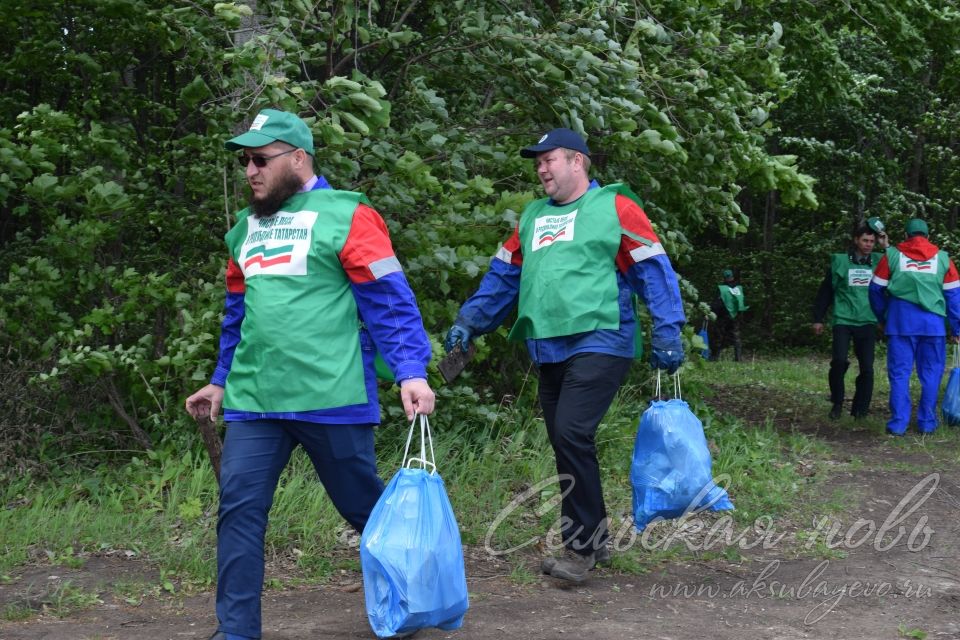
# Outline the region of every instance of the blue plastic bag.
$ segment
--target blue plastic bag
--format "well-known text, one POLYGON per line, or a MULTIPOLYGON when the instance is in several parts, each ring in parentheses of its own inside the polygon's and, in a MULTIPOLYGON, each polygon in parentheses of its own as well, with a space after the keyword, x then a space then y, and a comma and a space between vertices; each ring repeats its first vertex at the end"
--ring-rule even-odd
POLYGON ((730 510, 734 508, 725 490, 713 482, 711 458, 701 422, 690 410, 687 403, 679 399, 653 401, 641 417, 636 438, 630 477, 633 490, 633 510, 636 529, 641 532, 654 518, 670 519, 679 517, 688 512, 706 510, 730 510))
POLYGON ((402 468, 394 475, 373 509, 362 534, 360 554, 368 619, 375 634, 381 639, 430 627, 452 630, 460 627, 469 605, 460 532, 441 477, 437 474, 433 460, 432 441, 429 448, 430 460, 426 458, 425 442, 431 438, 425 416, 421 416, 421 457, 407 459, 413 429, 412 425, 402 468), (408 468, 413 462, 419 462, 423 468, 408 468))
POLYGON ((954 357, 955 365, 950 371, 947 383, 941 403, 941 410, 944 420, 947 425, 954 426, 960 425, 960 366, 957 361, 960 360, 960 352, 955 346, 954 351, 954 357))
POLYGON ((703 341, 705 348, 701 350, 701 357, 706 360, 709 360, 711 354, 709 346, 709 338, 707 329, 705 324, 704 326, 697 334, 703 341))

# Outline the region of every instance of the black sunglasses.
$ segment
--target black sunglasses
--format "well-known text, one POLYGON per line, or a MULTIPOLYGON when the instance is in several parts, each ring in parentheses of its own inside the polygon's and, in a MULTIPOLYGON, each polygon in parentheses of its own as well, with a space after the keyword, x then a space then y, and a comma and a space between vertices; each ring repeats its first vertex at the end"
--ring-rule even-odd
POLYGON ((262 168, 266 166, 269 160, 297 151, 297 148, 269 156, 262 156, 241 154, 237 156, 238 163, 245 169, 251 160, 257 168, 262 168))

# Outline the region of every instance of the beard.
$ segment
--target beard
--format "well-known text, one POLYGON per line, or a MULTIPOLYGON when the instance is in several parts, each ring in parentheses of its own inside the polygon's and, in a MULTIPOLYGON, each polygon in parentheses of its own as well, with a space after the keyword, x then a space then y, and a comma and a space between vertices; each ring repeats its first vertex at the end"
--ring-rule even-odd
POLYGON ((250 197, 250 205, 256 218, 263 218, 273 216, 288 199, 300 191, 303 186, 303 181, 292 171, 286 171, 283 175, 279 176, 276 185, 272 188, 261 198, 250 197))

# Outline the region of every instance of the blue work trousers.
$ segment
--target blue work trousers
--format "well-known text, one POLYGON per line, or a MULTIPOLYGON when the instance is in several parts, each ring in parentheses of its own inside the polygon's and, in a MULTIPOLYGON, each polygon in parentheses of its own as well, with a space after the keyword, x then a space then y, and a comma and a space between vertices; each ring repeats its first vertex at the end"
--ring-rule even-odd
POLYGON ((383 483, 377 475, 373 425, 351 425, 319 424, 287 420, 230 421, 227 426, 222 459, 217 551, 218 573, 216 608, 220 631, 255 638, 261 637, 261 595, 264 573, 264 538, 274 494, 280 475, 298 443, 304 447, 327 493, 342 516, 358 531, 362 530, 372 509, 383 490, 383 483))
POLYGON ((921 387, 921 394, 917 414, 917 428, 922 433, 931 433, 937 429, 936 405, 941 381, 945 368, 945 336, 913 336, 891 335, 888 339, 887 369, 890 386, 890 402, 891 418, 887 425, 887 429, 891 434, 902 435, 906 431, 910 421, 912 408, 909 387, 909 381, 915 364, 921 387))

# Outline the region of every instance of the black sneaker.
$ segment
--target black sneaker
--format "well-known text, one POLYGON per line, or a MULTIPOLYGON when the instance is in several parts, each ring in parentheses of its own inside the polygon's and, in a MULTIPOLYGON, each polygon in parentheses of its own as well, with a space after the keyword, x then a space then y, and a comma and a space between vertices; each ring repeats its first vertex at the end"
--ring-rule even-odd
POLYGON ((842 405, 834 405, 829 413, 829 417, 834 420, 840 419, 842 412, 842 405))

